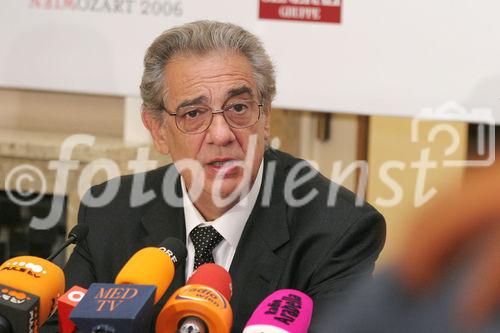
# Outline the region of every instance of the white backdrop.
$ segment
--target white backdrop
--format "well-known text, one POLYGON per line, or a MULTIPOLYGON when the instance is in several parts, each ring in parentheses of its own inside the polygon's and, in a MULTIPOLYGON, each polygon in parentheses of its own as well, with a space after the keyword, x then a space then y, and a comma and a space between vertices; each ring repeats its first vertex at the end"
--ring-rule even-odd
MULTIPOLYGON (((2 0, 0 4, 0 86, 130 96, 137 96, 142 69, 142 58, 147 47, 160 32, 174 25, 193 20, 206 18, 233 22, 242 25, 262 38, 277 67, 278 93, 275 106, 296 109, 367 114, 413 116, 423 108, 437 108, 452 100, 466 108, 461 110, 437 110, 462 119, 458 113, 467 111, 474 115, 477 108, 490 108, 500 124, 500 1, 489 0, 344 0, 342 6, 342 24, 337 24, 264 20, 258 20, 259 0, 2 0), (65 3, 77 4, 73 9, 65 7, 65 3), (161 9, 163 5, 163 14, 152 12, 161 9)), ((466 116, 470 121, 476 116, 466 116)))

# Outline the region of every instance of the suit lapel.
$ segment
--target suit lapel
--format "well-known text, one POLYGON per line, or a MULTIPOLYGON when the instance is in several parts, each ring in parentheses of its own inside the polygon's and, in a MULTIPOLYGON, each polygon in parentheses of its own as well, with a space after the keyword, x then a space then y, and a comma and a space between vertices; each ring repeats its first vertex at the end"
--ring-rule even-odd
MULTIPOLYGON (((156 246, 168 237, 173 237, 178 239, 185 244, 186 233, 185 229, 184 212, 183 207, 175 207, 167 204, 164 199, 162 190, 155 190, 156 198, 148 208, 142 218, 141 222, 144 233, 138 243, 138 249, 149 246, 156 246)), ((174 277, 172 282, 165 294, 166 300, 176 290, 185 284, 185 263, 176 268, 174 277)), ((182 198, 182 194, 180 178, 178 176, 175 182, 175 192, 178 198, 182 198)), ((157 181, 158 184, 163 184, 163 178, 157 181)), ((159 189, 161 186, 157 186, 159 189)))
MULTIPOLYGON (((285 180, 284 165, 280 164, 276 155, 271 151, 266 151, 264 158, 264 176, 260 191, 254 208, 246 224, 230 268, 230 272, 233 282, 233 295, 231 301, 234 312, 234 328, 242 327, 247 319, 262 300, 276 289, 285 265, 285 259, 278 256, 276 251, 287 243, 290 238, 286 219, 287 213, 283 192, 285 180), (266 199, 265 192, 272 190, 270 199, 266 199)), ((132 250, 134 252, 143 247, 156 245, 168 237, 175 237, 185 243, 186 235, 183 207, 173 207, 167 204, 163 198, 161 191, 158 189, 156 198, 146 210, 141 221, 144 234, 140 236, 140 240, 136 248, 132 250)), ((185 264, 177 268, 171 285, 156 307, 158 312, 173 292, 185 284, 185 264)), ((175 191, 178 197, 182 197, 180 179, 177 178, 175 191)), ((162 178, 154 182, 162 185, 162 178)))
POLYGON ((286 261, 275 254, 276 250, 288 242, 289 238, 289 233, 286 221, 286 206, 284 201, 283 190, 285 174, 272 152, 266 152, 264 159, 264 177, 257 201, 246 225, 231 265, 230 271, 233 281, 233 295, 231 303, 234 310, 234 328, 240 327, 245 324, 241 320, 246 320, 262 300, 276 289, 286 261), (269 204, 262 203, 266 201, 264 192, 273 190, 269 204))

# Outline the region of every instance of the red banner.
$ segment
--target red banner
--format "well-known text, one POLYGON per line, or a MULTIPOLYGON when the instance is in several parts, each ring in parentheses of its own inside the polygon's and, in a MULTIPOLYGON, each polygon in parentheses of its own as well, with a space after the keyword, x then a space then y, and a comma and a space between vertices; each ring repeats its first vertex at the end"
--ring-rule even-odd
POLYGON ((341 0, 260 0, 259 15, 260 19, 273 19, 286 20, 303 21, 316 22, 339 23, 341 22, 341 0))

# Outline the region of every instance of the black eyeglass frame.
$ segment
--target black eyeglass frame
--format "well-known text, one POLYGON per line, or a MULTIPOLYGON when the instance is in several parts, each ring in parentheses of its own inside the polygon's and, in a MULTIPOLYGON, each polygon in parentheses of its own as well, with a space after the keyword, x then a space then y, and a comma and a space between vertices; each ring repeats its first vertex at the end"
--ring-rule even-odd
MULTIPOLYGON (((258 117, 255 122, 246 126, 242 127, 237 127, 230 124, 226 118, 224 111, 230 107, 238 103, 233 103, 219 109, 213 109, 209 106, 205 106, 211 110, 211 116, 210 121, 206 127, 202 131, 196 132, 187 132, 181 129, 177 121, 178 118, 176 117, 175 122, 176 126, 182 133, 187 134, 200 134, 204 132, 211 126, 213 119, 213 115, 222 113, 224 119, 230 128, 239 129, 243 129, 251 127, 255 125, 260 119, 263 112, 263 106, 264 106, 263 102, 259 103, 254 100, 243 100, 246 101, 251 101, 256 103, 259 109, 258 117)), ((177 116, 177 112, 169 112, 166 107, 163 106, 162 109, 167 114, 174 117, 177 116)))

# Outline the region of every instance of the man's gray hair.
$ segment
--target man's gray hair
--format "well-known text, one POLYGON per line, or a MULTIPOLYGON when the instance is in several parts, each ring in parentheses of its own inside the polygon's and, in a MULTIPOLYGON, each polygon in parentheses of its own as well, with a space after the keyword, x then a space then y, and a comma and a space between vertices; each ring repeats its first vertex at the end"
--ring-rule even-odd
POLYGON ((257 37, 239 26, 232 24, 203 20, 189 23, 169 29, 156 38, 147 50, 144 60, 144 70, 140 87, 143 104, 143 110, 150 111, 162 110, 163 106, 163 96, 165 92, 164 81, 165 83, 164 70, 167 62, 175 56, 181 54, 197 54, 202 55, 214 50, 231 51, 238 51, 247 58, 253 69, 253 76, 263 102, 266 107, 270 106, 276 92, 274 67, 261 42, 257 37))

